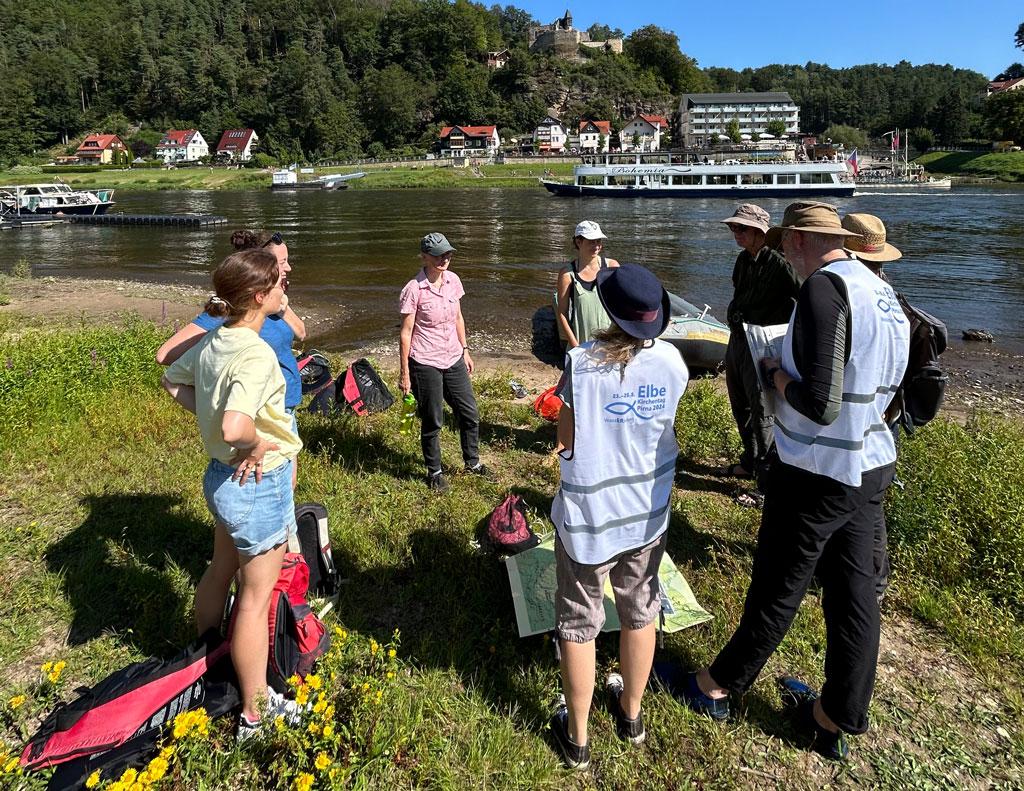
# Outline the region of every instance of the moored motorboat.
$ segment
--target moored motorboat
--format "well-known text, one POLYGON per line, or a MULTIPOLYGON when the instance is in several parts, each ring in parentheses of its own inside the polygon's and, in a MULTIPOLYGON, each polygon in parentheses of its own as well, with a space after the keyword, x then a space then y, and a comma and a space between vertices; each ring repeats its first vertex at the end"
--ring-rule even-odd
POLYGON ((59 180, 54 183, 0 186, 0 208, 7 213, 15 215, 25 214, 76 215, 102 215, 114 204, 112 189, 89 190, 76 190, 59 180))

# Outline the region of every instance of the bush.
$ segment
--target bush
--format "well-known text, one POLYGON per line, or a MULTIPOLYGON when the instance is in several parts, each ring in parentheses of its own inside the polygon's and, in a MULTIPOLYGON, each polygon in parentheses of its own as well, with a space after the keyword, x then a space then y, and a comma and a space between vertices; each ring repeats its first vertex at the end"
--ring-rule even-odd
POLYGON ((270 155, 263 153, 255 153, 252 158, 249 164, 253 167, 262 169, 276 167, 278 166, 278 160, 270 155))
POLYGON ((739 455, 741 445, 739 437, 727 398, 716 391, 714 384, 710 380, 692 381, 680 403, 676 420, 676 433, 682 457, 691 462, 703 464, 714 464, 723 459, 731 459, 739 455))

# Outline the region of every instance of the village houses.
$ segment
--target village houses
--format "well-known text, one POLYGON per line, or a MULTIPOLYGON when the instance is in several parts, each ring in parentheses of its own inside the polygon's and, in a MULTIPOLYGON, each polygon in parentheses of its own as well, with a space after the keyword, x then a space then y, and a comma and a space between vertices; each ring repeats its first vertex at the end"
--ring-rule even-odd
POLYGON ((579 148, 582 153, 608 153, 611 135, 611 125, 609 121, 600 121, 584 120, 579 123, 579 148))
POLYGON ((87 136, 77 150, 74 158, 79 162, 93 164, 117 164, 119 159, 126 163, 131 159, 131 152, 118 135, 114 134, 92 134, 87 136))
POLYGON ((496 154, 500 145, 500 138, 495 125, 486 126, 445 126, 440 132, 437 145, 440 157, 491 157, 496 154))
POLYGON ((231 162, 247 162, 251 160, 253 155, 253 150, 259 140, 258 136, 253 129, 249 128, 242 129, 229 129, 224 131, 216 149, 215 156, 219 159, 231 162))
POLYGON ((209 155, 209 146, 199 131, 194 129, 188 130, 169 130, 156 148, 157 156, 163 159, 166 165, 185 162, 194 162, 209 155))
POLYGON ((667 134, 668 126, 668 120, 664 116, 649 114, 639 114, 622 127, 619 133, 620 148, 623 152, 636 150, 641 151, 658 151, 661 147, 663 134, 667 134))
POLYGON ((559 119, 549 115, 545 117, 543 121, 537 125, 533 136, 535 151, 540 154, 560 153, 564 151, 568 135, 567 129, 559 119))

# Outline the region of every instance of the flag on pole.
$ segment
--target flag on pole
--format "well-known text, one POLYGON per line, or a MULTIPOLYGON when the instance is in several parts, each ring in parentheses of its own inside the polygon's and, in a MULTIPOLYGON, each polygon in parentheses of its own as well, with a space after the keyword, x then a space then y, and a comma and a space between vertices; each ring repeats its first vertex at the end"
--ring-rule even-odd
POLYGON ((893 149, 898 151, 900 146, 900 138, 899 134, 898 129, 894 132, 893 143, 893 149))
POLYGON ((854 149, 847 158, 846 162, 848 166, 852 171, 855 178, 859 173, 859 168, 858 153, 857 149, 854 149))

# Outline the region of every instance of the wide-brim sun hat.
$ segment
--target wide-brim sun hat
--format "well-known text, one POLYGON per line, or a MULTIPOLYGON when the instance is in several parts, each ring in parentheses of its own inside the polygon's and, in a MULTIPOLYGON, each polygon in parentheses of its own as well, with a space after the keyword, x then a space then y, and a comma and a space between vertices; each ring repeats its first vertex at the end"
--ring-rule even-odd
POLYGON ((600 270, 597 275, 596 288, 600 300, 605 310, 615 324, 631 337, 647 340, 660 336, 665 330, 670 319, 670 305, 668 293, 654 274, 642 266, 626 263, 616 267, 611 267, 600 270))
POLYGON ((771 224, 770 216, 766 210, 756 204, 744 203, 737 207, 735 211, 731 217, 721 220, 721 223, 729 225, 741 225, 755 228, 765 233, 767 233, 771 224))
POLYGON ((602 231, 599 224, 594 221, 585 220, 579 223, 576 227, 574 233, 574 238, 581 237, 590 240, 606 239, 608 238, 602 231))
POLYGON ((857 234, 857 237, 849 237, 844 242, 845 249, 856 254, 858 259, 879 263, 899 260, 902 256, 901 250, 886 241, 887 235, 885 226, 881 219, 874 215, 863 213, 852 213, 845 216, 842 220, 843 227, 857 234))
POLYGON ((830 203, 807 201, 799 201, 789 205, 786 209, 781 224, 770 229, 767 235, 767 244, 772 247, 777 247, 785 230, 793 230, 811 233, 840 236, 856 236, 860 235, 843 227, 836 207, 830 203))

